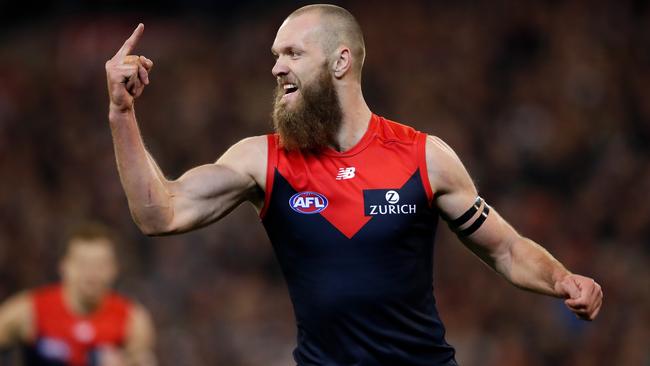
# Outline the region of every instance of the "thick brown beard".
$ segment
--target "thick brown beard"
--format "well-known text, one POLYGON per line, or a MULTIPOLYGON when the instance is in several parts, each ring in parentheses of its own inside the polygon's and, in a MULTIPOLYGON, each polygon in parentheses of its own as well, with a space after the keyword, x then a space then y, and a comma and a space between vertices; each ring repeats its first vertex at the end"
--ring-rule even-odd
POLYGON ((276 89, 274 105, 272 116, 275 130, 280 136, 280 145, 287 150, 300 150, 312 152, 316 152, 329 145, 337 147, 336 137, 342 123, 342 112, 337 93, 330 75, 325 66, 319 75, 317 80, 309 85, 303 85, 300 90, 301 97, 293 108, 289 108, 280 101, 285 92, 280 84, 276 89))

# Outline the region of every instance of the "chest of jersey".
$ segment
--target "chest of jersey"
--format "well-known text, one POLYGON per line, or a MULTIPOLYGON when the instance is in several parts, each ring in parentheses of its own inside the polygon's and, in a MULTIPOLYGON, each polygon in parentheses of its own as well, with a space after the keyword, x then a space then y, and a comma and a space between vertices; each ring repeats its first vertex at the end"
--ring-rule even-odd
POLYGON ((288 223, 303 215, 319 215, 349 240, 371 221, 381 217, 395 224, 378 231, 379 235, 391 235, 396 227, 407 229, 409 221, 416 218, 418 214, 429 209, 431 197, 430 190, 422 174, 423 163, 422 136, 410 130, 394 132, 402 125, 394 126, 381 122, 378 117, 373 117, 367 133, 357 145, 345 153, 339 153, 329 150, 317 155, 277 150, 271 174, 274 196, 284 192, 286 201, 285 209, 274 210, 275 215, 281 214, 288 223), (291 188, 286 193, 281 189, 282 184, 291 188))
POLYGON ((96 312, 86 316, 79 316, 71 312, 64 303, 61 294, 61 288, 57 286, 36 291, 33 299, 35 308, 36 332, 36 338, 26 351, 26 365, 99 365, 103 356, 123 346, 126 334, 126 325, 128 313, 128 303, 116 295, 108 295, 96 312))
POLYGON ((314 306, 342 304, 348 301, 363 302, 407 296, 430 286, 432 245, 438 215, 430 206, 430 194, 421 172, 424 164, 423 136, 411 130, 400 130, 403 126, 384 123, 377 118, 369 126, 368 131, 357 145, 345 153, 326 151, 318 155, 290 152, 276 148, 277 136, 270 137, 268 189, 262 219, 295 298, 311 296, 314 306))

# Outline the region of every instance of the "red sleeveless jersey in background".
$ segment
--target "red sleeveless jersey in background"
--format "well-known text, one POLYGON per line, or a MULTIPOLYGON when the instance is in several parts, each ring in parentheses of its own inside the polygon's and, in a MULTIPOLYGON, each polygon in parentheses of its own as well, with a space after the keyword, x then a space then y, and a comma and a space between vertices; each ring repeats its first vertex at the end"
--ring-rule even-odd
POLYGON ((100 351, 106 347, 122 347, 125 341, 128 320, 132 305, 127 299, 115 293, 109 293, 94 312, 86 315, 79 315, 72 312, 64 301, 63 292, 61 285, 52 285, 35 290, 32 295, 35 330, 35 339, 26 347, 25 360, 27 365, 57 365, 76 366, 97 365, 100 351))

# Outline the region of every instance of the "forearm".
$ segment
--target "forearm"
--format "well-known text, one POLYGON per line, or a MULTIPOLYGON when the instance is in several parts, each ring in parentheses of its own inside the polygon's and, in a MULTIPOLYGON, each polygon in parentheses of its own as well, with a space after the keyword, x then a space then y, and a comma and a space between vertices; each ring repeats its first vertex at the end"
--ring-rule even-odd
POLYGON ((511 283, 520 288, 543 294, 559 297, 563 296, 556 290, 556 284, 560 282, 563 278, 571 273, 543 247, 531 240, 520 236, 519 236, 509 244, 508 250, 501 261, 497 265, 498 271, 502 273, 511 283))
POLYGON ((468 237, 460 237, 470 250, 496 271, 517 287, 538 293, 561 297, 561 293, 556 288, 556 284, 571 273, 545 249, 533 241, 520 235, 501 217, 495 209, 491 209, 483 225, 475 233, 468 237))
POLYGON ((137 366, 153 366, 157 365, 156 357, 151 349, 144 349, 142 350, 127 350, 127 355, 128 365, 137 366))
POLYGON ((137 123, 133 109, 119 110, 111 105, 109 112, 109 119, 113 140, 118 170, 121 182, 127 197, 130 210, 134 220, 143 232, 148 233, 159 232, 172 219, 173 213, 168 182, 145 148, 137 123))

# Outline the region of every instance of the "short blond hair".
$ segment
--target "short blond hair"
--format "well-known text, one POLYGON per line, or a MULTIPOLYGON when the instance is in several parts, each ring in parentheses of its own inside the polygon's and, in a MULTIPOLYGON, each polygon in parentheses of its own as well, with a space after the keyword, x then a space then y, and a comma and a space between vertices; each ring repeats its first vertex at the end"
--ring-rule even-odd
POLYGON ((339 6, 328 4, 314 4, 302 7, 296 10, 289 15, 288 19, 294 17, 307 13, 315 12, 327 20, 323 22, 326 34, 323 38, 323 48, 326 54, 331 54, 339 45, 344 45, 350 48, 354 61, 352 66, 360 81, 366 53, 364 37, 360 25, 354 16, 347 10, 339 6))
POLYGON ((72 243, 80 241, 84 242, 105 239, 117 256, 118 249, 117 247, 120 240, 117 234, 105 224, 95 221, 84 221, 72 226, 67 232, 66 239, 60 251, 60 256, 63 257, 68 254, 72 243))

